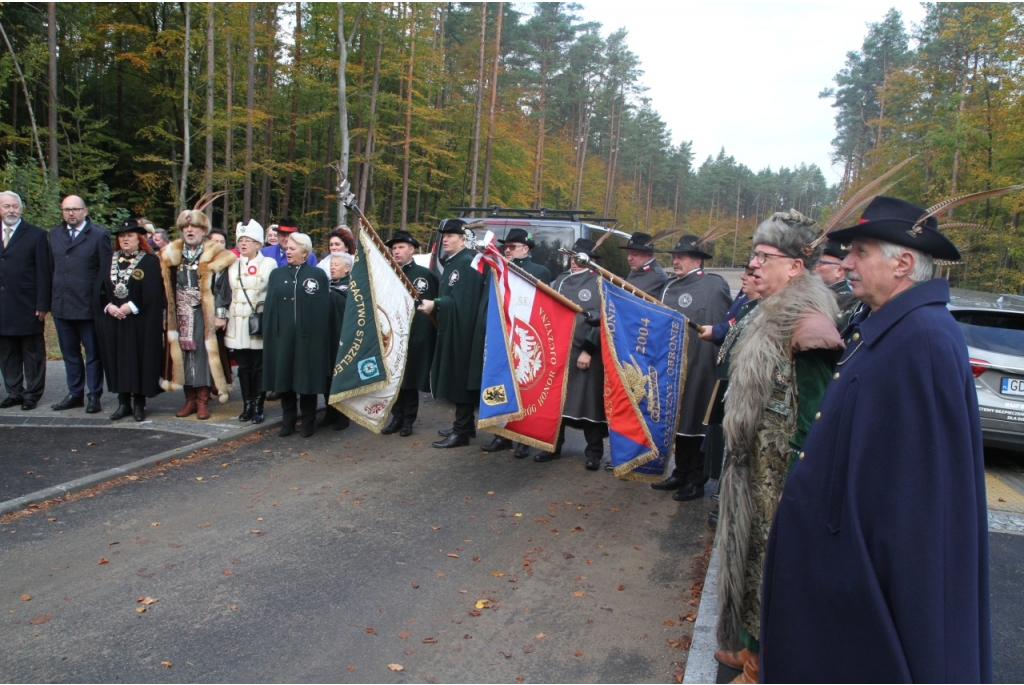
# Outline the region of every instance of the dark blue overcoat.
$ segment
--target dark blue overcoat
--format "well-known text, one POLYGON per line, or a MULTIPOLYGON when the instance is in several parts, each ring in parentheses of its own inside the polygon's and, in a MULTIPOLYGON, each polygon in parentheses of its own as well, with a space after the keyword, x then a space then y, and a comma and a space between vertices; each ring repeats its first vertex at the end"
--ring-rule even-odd
POLYGON ((992 682, 987 524, 981 429, 975 388, 963 334, 945 307, 950 295, 946 280, 931 280, 903 292, 868 317, 862 311, 848 329, 848 347, 825 394, 798 461, 787 479, 769 538, 762 597, 760 666, 763 682, 992 682))

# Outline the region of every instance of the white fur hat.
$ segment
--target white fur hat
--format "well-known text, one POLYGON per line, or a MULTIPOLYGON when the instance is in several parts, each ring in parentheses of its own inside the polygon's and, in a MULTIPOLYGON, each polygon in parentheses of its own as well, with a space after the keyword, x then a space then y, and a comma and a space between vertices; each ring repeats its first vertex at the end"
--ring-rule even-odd
POLYGON ((250 219, 249 223, 245 225, 239 222, 236 227, 236 240, 245 237, 249 238, 261 244, 264 244, 264 228, 254 219, 250 219))

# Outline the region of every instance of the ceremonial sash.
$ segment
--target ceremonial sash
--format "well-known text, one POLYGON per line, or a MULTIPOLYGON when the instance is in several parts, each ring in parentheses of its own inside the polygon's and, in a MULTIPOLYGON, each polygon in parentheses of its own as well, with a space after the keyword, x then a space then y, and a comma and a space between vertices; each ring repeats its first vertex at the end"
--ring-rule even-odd
POLYGON ((620 479, 650 482, 661 480, 673 453, 680 398, 685 384, 687 329, 686 319, 682 314, 631 295, 621 288, 603 279, 600 283, 602 307, 601 329, 603 338, 602 352, 605 371, 604 398, 614 475, 620 479))
POLYGON ((493 268, 488 304, 478 426, 499 435, 527 445, 550 451, 554 451, 561 423, 576 316, 575 312, 543 290, 508 268, 493 245, 489 245, 481 259, 493 268))
POLYGON ((338 345, 330 392, 330 403, 357 423, 375 432, 380 432, 400 389, 408 355, 410 325, 414 310, 414 301, 378 245, 370 237, 366 229, 360 232, 350 280, 349 291, 339 340, 332 343, 338 345))

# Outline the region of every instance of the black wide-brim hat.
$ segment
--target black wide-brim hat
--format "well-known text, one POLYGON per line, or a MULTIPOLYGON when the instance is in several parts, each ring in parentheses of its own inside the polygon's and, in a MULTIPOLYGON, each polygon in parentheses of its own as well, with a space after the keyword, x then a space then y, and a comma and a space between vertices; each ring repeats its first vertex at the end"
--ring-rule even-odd
POLYGON ((113 233, 116 235, 132 232, 138 233, 142 236, 148 236, 148 232, 146 228, 138 223, 135 219, 130 219, 123 222, 114 229, 113 233))
POLYGON ((402 242, 407 243, 418 249, 420 247, 420 243, 407 231, 400 230, 396 232, 392 238, 384 244, 390 249, 396 243, 402 242))
POLYGON ((622 249, 654 253, 655 249, 652 243, 651 245, 652 235, 641 232, 635 232, 630 237, 626 244, 619 246, 622 249))
POLYGON ((577 254, 581 253, 586 254, 592 259, 600 258, 600 256, 596 251, 596 241, 585 238, 581 238, 576 240, 571 250, 577 254))
POLYGON ((510 243, 515 243, 524 244, 532 250, 535 246, 535 245, 530 234, 525 229, 519 228, 513 228, 506 234, 505 238, 497 241, 503 245, 510 243))
POLYGON ((926 214, 925 210, 907 201, 887 196, 877 196, 865 209, 857 225, 835 231, 830 234, 830 238, 844 244, 849 244, 854 238, 871 238, 915 249, 936 259, 952 261, 958 261, 962 258, 955 245, 939 231, 937 221, 933 216, 918 225, 918 221, 926 214))
POLYGON ((467 222, 461 219, 453 218, 444 221, 439 229, 439 233, 452 233, 465 234, 464 227, 467 222))
POLYGON ((698 236, 692 235, 684 235, 679 240, 675 247, 666 251, 671 254, 693 254, 703 259, 712 259, 711 254, 702 249, 698 242, 698 236))
POLYGON ((822 253, 842 261, 848 254, 848 250, 844 248, 842 243, 837 240, 830 238, 826 243, 822 253))

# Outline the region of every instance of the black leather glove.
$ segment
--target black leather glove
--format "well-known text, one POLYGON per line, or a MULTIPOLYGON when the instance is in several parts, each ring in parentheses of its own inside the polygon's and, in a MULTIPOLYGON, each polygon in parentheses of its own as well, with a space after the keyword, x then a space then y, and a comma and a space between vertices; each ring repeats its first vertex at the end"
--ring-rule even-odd
POLYGON ((592 327, 598 327, 601 321, 600 314, 597 310, 592 309, 590 310, 585 310, 583 314, 585 322, 592 327))

